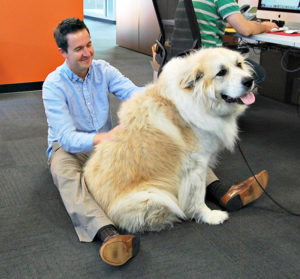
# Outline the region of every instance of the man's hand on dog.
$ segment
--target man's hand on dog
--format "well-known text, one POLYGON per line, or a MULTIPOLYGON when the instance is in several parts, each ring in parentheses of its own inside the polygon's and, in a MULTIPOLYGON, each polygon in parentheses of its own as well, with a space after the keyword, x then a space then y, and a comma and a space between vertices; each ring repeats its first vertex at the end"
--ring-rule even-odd
POLYGON ((110 131, 96 134, 93 140, 93 144, 94 146, 105 141, 114 141, 115 139, 114 135, 113 134, 121 129, 121 127, 122 126, 118 125, 111 130, 110 131))

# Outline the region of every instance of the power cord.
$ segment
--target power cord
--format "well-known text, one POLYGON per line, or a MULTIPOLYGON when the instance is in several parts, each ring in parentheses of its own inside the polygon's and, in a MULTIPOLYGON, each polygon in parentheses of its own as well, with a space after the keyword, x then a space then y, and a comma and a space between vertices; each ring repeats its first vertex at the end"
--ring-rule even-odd
POLYGON ((299 55, 299 50, 294 48, 288 48, 288 49, 281 47, 279 47, 270 43, 263 43, 259 42, 255 44, 247 41, 243 39, 241 39, 239 43, 239 46, 246 46, 253 49, 254 54, 259 54, 259 52, 255 52, 256 48, 260 50, 265 49, 265 50, 269 50, 280 51, 282 54, 281 61, 280 61, 282 69, 286 72, 290 73, 294 73, 295 72, 300 71, 300 67, 299 67, 292 69, 288 69, 287 65, 288 63, 288 58, 289 54, 299 55))
MULTIPOLYGON (((239 44, 239 46, 246 46, 252 49, 252 50, 255 55, 259 55, 262 49, 267 50, 280 51, 282 55, 281 59, 280 60, 281 68, 286 72, 290 73, 294 73, 298 71, 300 71, 300 67, 292 69, 288 69, 287 67, 288 61, 287 62, 289 53, 300 56, 298 49, 290 49, 285 50, 281 47, 271 44, 261 43, 259 42, 255 44, 249 42, 243 39, 240 39, 239 44), (260 51, 256 51, 257 48, 260 51)), ((298 117, 300 117, 300 91, 299 89, 296 98, 296 109, 298 117)))
POLYGON ((300 216, 300 214, 298 213, 293 212, 283 206, 272 197, 263 187, 257 179, 252 169, 249 164, 247 159, 243 152, 239 143, 238 141, 237 144, 237 145, 240 152, 248 168, 252 175, 255 179, 258 184, 263 191, 268 197, 271 200, 280 208, 287 213, 294 216, 300 216))
POLYGON ((283 54, 281 60, 281 66, 283 70, 287 72, 292 73, 299 71, 300 71, 300 67, 292 69, 288 69, 286 66, 287 62, 287 58, 289 54, 289 53, 294 52, 290 50, 286 50, 283 54))

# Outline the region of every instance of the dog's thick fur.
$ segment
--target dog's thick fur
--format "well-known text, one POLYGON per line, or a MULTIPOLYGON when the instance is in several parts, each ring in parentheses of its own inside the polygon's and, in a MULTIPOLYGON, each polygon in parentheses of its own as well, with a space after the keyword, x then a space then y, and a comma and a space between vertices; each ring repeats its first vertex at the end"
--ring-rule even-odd
POLYGON ((157 83, 147 86, 145 94, 137 93, 130 99, 122 104, 119 114, 121 129, 116 132, 112 141, 106 141, 98 145, 85 167, 84 174, 88 189, 101 207, 117 226, 130 232, 145 231, 158 231, 183 219, 193 219, 210 224, 221 224, 229 217, 226 211, 209 209, 205 203, 206 181, 208 167, 214 166, 218 152, 224 148, 232 150, 237 138, 237 117, 244 111, 246 106, 238 102, 239 98, 247 95, 252 86, 251 70, 239 53, 222 48, 203 49, 183 58, 174 58, 164 68, 157 83))

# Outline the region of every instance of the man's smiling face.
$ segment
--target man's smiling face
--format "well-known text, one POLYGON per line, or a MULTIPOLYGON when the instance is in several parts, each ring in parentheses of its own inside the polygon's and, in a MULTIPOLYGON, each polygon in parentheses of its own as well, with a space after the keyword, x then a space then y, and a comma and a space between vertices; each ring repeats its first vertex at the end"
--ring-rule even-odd
POLYGON ((68 34, 66 38, 68 42, 68 50, 66 53, 63 49, 59 49, 60 53, 67 59, 67 62, 71 70, 80 77, 84 79, 88 71, 88 70, 92 63, 94 56, 94 49, 91 40, 90 35, 86 29, 83 29, 76 32, 68 34))

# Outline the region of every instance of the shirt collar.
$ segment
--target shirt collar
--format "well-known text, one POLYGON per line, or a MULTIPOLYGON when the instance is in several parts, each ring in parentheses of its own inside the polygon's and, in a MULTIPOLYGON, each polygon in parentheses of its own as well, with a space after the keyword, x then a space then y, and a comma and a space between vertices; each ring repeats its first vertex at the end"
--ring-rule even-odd
MULTIPOLYGON (((82 78, 76 75, 70 68, 67 62, 67 61, 66 59, 63 65, 63 69, 66 73, 70 80, 74 82, 77 81, 82 81, 82 78)), ((93 66, 93 62, 89 69, 87 74, 86 77, 87 78, 89 77, 92 71, 91 69, 93 66)))

